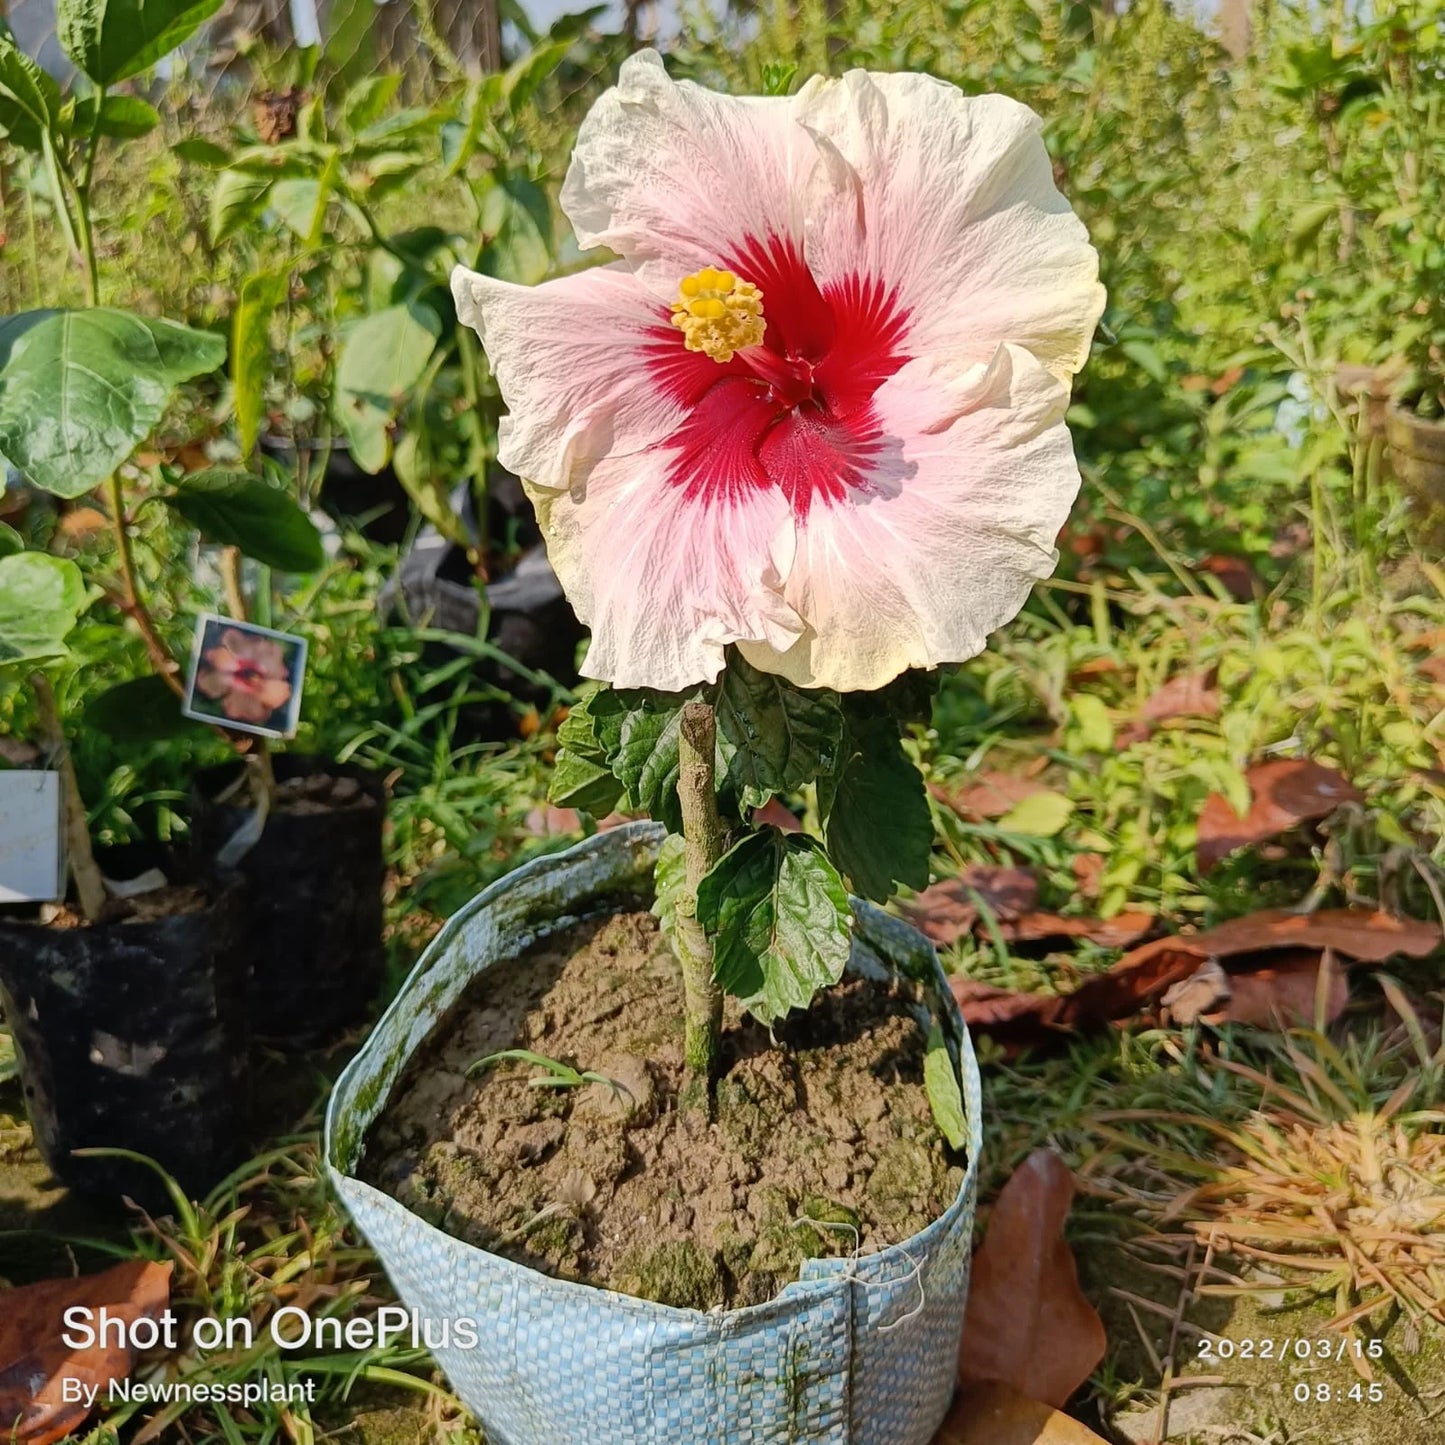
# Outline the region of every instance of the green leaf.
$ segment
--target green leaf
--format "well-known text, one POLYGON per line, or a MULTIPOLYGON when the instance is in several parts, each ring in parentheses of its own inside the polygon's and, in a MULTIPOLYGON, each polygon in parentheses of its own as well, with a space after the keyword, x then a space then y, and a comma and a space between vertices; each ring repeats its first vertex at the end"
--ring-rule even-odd
POLYGON ((599 818, 604 817, 615 810, 623 792, 623 787, 608 767, 562 749, 557 755, 548 790, 549 801, 557 806, 574 808, 599 818))
POLYGON ((290 496, 249 473, 220 469, 206 469, 180 478, 179 491, 165 498, 168 505, 199 531, 204 539, 216 545, 236 547, 247 556, 285 573, 301 573, 317 570, 326 560, 318 529, 290 496))
POLYGON ((58 37, 67 56, 97 85, 110 85, 143 72, 178 47, 221 8, 222 0, 59 0, 56 18, 58 37))
POLYGON ((269 334, 271 317, 287 298, 290 272, 282 270, 254 273, 244 280, 233 320, 231 355, 231 372, 235 411, 243 456, 248 457, 254 449, 265 420, 265 388, 270 369, 271 353, 269 334))
POLYGON ((1069 703, 1071 718, 1071 744, 1081 752, 1108 753, 1114 749, 1115 731, 1106 706, 1096 695, 1080 693, 1072 697, 1069 703))
POLYGON ((624 788, 622 806, 629 811, 642 810, 673 832, 681 832, 682 821, 677 792, 679 769, 679 727, 683 698, 664 694, 614 693, 610 695, 624 708, 618 729, 616 751, 608 758, 612 770, 624 788))
POLYGON ((549 198, 541 186, 526 177, 508 177, 495 180, 486 194, 482 209, 482 229, 486 238, 475 267, 482 274, 524 285, 535 285, 546 276, 552 264, 551 242, 553 226, 549 198))
MULTIPOLYGON (((148 134, 160 124, 160 114, 151 104, 137 97, 122 95, 106 95, 100 107, 98 134, 108 137, 122 139, 139 137, 148 134)), ((95 122, 96 97, 92 95, 77 100, 69 127, 70 133, 80 136, 89 135, 95 122)))
POLYGON ((1062 830, 1072 813, 1074 805, 1067 797, 1055 791, 1043 790, 1025 798, 998 820, 997 826, 1001 831, 1037 837, 1052 837, 1062 830))
POLYGON ((0 320, 0 451, 38 487, 64 497, 81 496, 109 477, 160 420, 177 383, 216 369, 225 360, 225 340, 211 333, 119 310, 98 308, 84 311, 38 311, 0 320))
POLYGON ((503 75, 502 92, 514 117, 520 114, 539 86, 555 71, 575 43, 571 36, 549 41, 527 51, 515 61, 503 75))
POLYGON ((846 890, 838 873, 812 840, 769 828, 748 837, 731 849, 704 878, 698 889, 697 916, 714 940, 714 972, 717 983, 766 1024, 783 1017, 792 1009, 806 1007, 817 990, 837 982, 847 962, 851 945, 851 918, 846 890))
POLYGON ((659 920, 664 933, 670 937, 674 931, 677 899, 686 882, 685 858, 685 841, 680 834, 670 834, 660 848, 654 871, 654 900, 651 911, 659 920))
POLYGON ((903 748, 897 724, 885 717, 861 716, 850 710, 846 759, 839 773, 818 779, 818 800, 828 854, 859 894, 878 902, 887 902, 898 883, 917 890, 927 886, 934 829, 922 776, 903 748))
POLYGON ((86 588, 79 568, 71 561, 32 551, 24 551, 0 557, 0 665, 65 655, 65 640, 87 602, 86 588))
POLYGON ((19 532, 7 524, 0 522, 0 558, 24 551, 24 541, 19 532))
POLYGON ((209 233, 212 244, 217 244, 257 218, 265 208, 275 176, 261 175, 228 167, 219 173, 211 198, 209 233))
POLYGON ((42 149, 45 135, 50 131, 61 107, 60 93, 55 81, 32 59, 21 50, 4 18, 0 15, 0 133, 21 148, 34 151, 42 149))
POLYGON ((172 152, 182 160, 212 169, 220 169, 227 165, 231 158, 231 152, 214 142, 202 138, 192 137, 180 141, 172 146, 172 152))
POLYGON ((722 755, 726 765, 725 785, 736 790, 745 806, 759 807, 775 794, 796 788, 834 770, 844 730, 843 716, 837 697, 830 693, 801 691, 778 675, 761 672, 735 651, 729 653, 716 706, 717 724, 722 755))
POLYGON ((399 88, 402 78, 400 72, 364 78, 348 90, 341 107, 345 123, 355 134, 380 118, 385 112, 399 88))
POLYGON ((180 709, 180 701, 163 679, 151 674, 120 683, 91 698, 84 708, 84 725, 98 730, 119 741, 128 742, 161 741, 202 730, 204 725, 184 716, 180 709))
POLYGON ((391 455, 391 430, 413 387, 424 373, 443 327, 433 309, 414 301, 369 315, 350 328, 343 343, 337 367, 333 413, 348 440, 354 458, 364 470, 375 474, 385 466, 391 455))
POLYGON ((934 1023, 928 1035, 924 1065, 924 1083, 930 1107, 935 1123, 952 1149, 963 1150, 968 1140, 963 1099, 954 1062, 941 1029, 934 1023))

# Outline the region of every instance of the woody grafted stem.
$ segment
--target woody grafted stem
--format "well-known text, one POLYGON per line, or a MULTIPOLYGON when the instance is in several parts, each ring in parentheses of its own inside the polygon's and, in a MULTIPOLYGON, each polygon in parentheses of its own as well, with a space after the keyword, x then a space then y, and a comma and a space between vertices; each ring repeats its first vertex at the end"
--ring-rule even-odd
POLYGON ((722 993, 714 981, 713 950, 696 915, 698 885, 724 853, 725 832, 717 807, 715 789, 715 719, 712 705, 694 701, 683 706, 680 717, 678 794, 683 824, 685 881, 676 905, 676 942, 683 976, 685 1023, 685 1061, 689 1076, 689 1091, 705 1099, 717 1062, 722 1013, 722 993))

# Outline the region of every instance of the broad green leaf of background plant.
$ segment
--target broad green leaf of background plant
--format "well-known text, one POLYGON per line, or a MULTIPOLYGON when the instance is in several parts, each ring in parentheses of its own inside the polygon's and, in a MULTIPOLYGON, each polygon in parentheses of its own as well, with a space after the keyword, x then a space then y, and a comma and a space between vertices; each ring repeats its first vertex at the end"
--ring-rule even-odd
POLYGON ((887 717, 864 717, 853 711, 849 717, 847 757, 838 772, 818 779, 818 800, 827 851, 858 893, 877 902, 887 902, 898 883, 917 890, 927 886, 934 829, 923 778, 903 748, 897 724, 887 717))
POLYGON ((209 220, 209 234, 212 244, 218 244, 259 216, 265 208, 275 177, 232 168, 220 171, 212 192, 209 220))
POLYGON ((728 851, 703 879, 698 890, 697 917, 714 940, 716 982, 765 1023, 772 1023, 795 1008, 805 1008, 818 990, 839 981, 851 948, 851 916, 846 889, 837 871, 811 839, 769 828, 746 838, 728 851))
POLYGON ((27 150, 39 150, 61 107, 60 92, 54 80, 33 60, 20 49, 4 19, 0 15, 0 136, 7 136, 16 145, 27 150))
POLYGON ((244 281, 233 320, 231 355, 231 369, 235 411, 243 457, 249 457, 256 445, 265 420, 265 386, 270 370, 271 356, 269 334, 271 317, 287 298, 290 272, 282 269, 252 274, 244 281))
POLYGON ((205 725, 182 714, 178 697, 159 675, 148 674, 115 685, 89 699, 84 710, 84 724, 122 742, 141 742, 158 741, 204 730, 205 725))
POLYGON ((546 276, 552 264, 551 247, 553 225, 550 204, 545 190, 534 181, 522 176, 503 176, 493 180, 482 204, 482 228, 486 239, 474 267, 482 274, 524 285, 536 284, 546 276))
POLYGON ((167 504, 200 532, 203 538, 212 544, 237 547, 243 554, 277 570, 294 573, 314 571, 323 565, 326 556, 316 527, 292 498, 250 473, 221 469, 206 469, 180 478, 177 492, 165 498, 167 504))
POLYGON ((443 328, 435 311, 414 301, 366 316, 347 332, 338 361, 333 414, 348 439, 353 456, 363 469, 374 474, 384 467, 392 454, 391 428, 408 399, 408 394, 424 372, 443 328))
POLYGON ((924 1084, 935 1123, 952 1149, 959 1150, 966 1148, 967 1138, 965 1110, 956 1069, 941 1028, 936 1023, 931 1026, 927 1040, 924 1067, 924 1084))
POLYGON ((57 33, 65 53, 95 84, 107 86, 141 73, 174 50, 220 10, 223 0, 59 0, 56 16, 57 33))
POLYGON ((781 677, 756 669, 735 651, 731 651, 715 705, 720 749, 726 765, 726 785, 736 790, 745 806, 759 807, 775 794, 800 786, 834 769, 843 733, 843 716, 836 695, 801 691, 781 677))
POLYGON ((24 551, 24 540, 18 532, 7 524, 0 522, 0 558, 24 551))
POLYGON ((73 562, 38 552, 26 551, 0 556, 0 666, 60 656, 66 652, 65 640, 87 602, 87 592, 80 570, 73 562))
POLYGON ((1053 837, 1062 830, 1072 813, 1074 805, 1066 796, 1050 789, 1030 794, 998 820, 997 826, 1001 831, 1039 837, 1053 837))
POLYGON ((94 128, 98 135, 118 139, 135 138, 146 135, 160 124, 160 115, 156 108, 139 97, 124 95, 106 95, 100 103, 98 124, 96 118, 96 95, 77 98, 65 129, 72 135, 88 136, 94 128))
POLYGON ((223 338, 172 322, 112 309, 100 308, 76 311, 35 311, 0 320, 0 451, 37 487, 64 497, 81 496, 109 477, 160 420, 176 384, 218 368, 227 350, 223 338))

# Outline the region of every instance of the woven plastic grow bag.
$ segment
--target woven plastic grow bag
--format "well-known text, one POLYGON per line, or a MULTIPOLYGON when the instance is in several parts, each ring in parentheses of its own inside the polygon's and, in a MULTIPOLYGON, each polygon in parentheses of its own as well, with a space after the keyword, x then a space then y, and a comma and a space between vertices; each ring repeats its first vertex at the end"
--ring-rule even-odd
POLYGON ((766 1304, 702 1314, 550 1277, 452 1238, 353 1175, 366 1136, 409 1060, 476 976, 560 929, 651 893, 653 865, 665 833, 652 823, 619 828, 523 866, 477 895, 438 935, 365 1045, 339 1079, 326 1115, 325 1153, 333 1185, 380 1258, 404 1304, 432 1323, 477 1320, 478 1346, 434 1349, 455 1390, 482 1422, 491 1445, 675 1445, 928 1445, 949 1407, 966 1296, 981 1139, 979 1080, 971 1046, 933 949, 915 930, 859 902, 852 970, 900 970, 925 983, 933 1011, 956 1053, 968 1119, 968 1164, 960 1193, 942 1216, 907 1242, 853 1259, 809 1259, 800 1277, 766 1304))

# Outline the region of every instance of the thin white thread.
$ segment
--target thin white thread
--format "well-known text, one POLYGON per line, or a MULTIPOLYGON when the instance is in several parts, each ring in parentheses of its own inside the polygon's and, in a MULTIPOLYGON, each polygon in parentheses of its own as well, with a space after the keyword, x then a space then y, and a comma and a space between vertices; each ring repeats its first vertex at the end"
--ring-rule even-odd
POLYGON ((861 1234, 856 1226, 845 1221, 816 1220, 806 1217, 799 1217, 790 1221, 791 1227, 811 1226, 817 1228, 832 1228, 851 1232, 855 1239, 855 1246, 844 1273, 845 1278, 867 1290, 889 1288, 912 1279, 918 1282, 919 1301, 915 1307, 889 1324, 876 1327, 878 1333, 887 1333, 919 1316, 926 1307, 927 1297, 922 1277, 923 1261, 914 1257, 906 1248, 899 1246, 900 1252, 911 1261, 912 1268, 905 1274, 888 1281, 871 1281, 858 1275, 856 1270, 861 1250, 861 1234))

